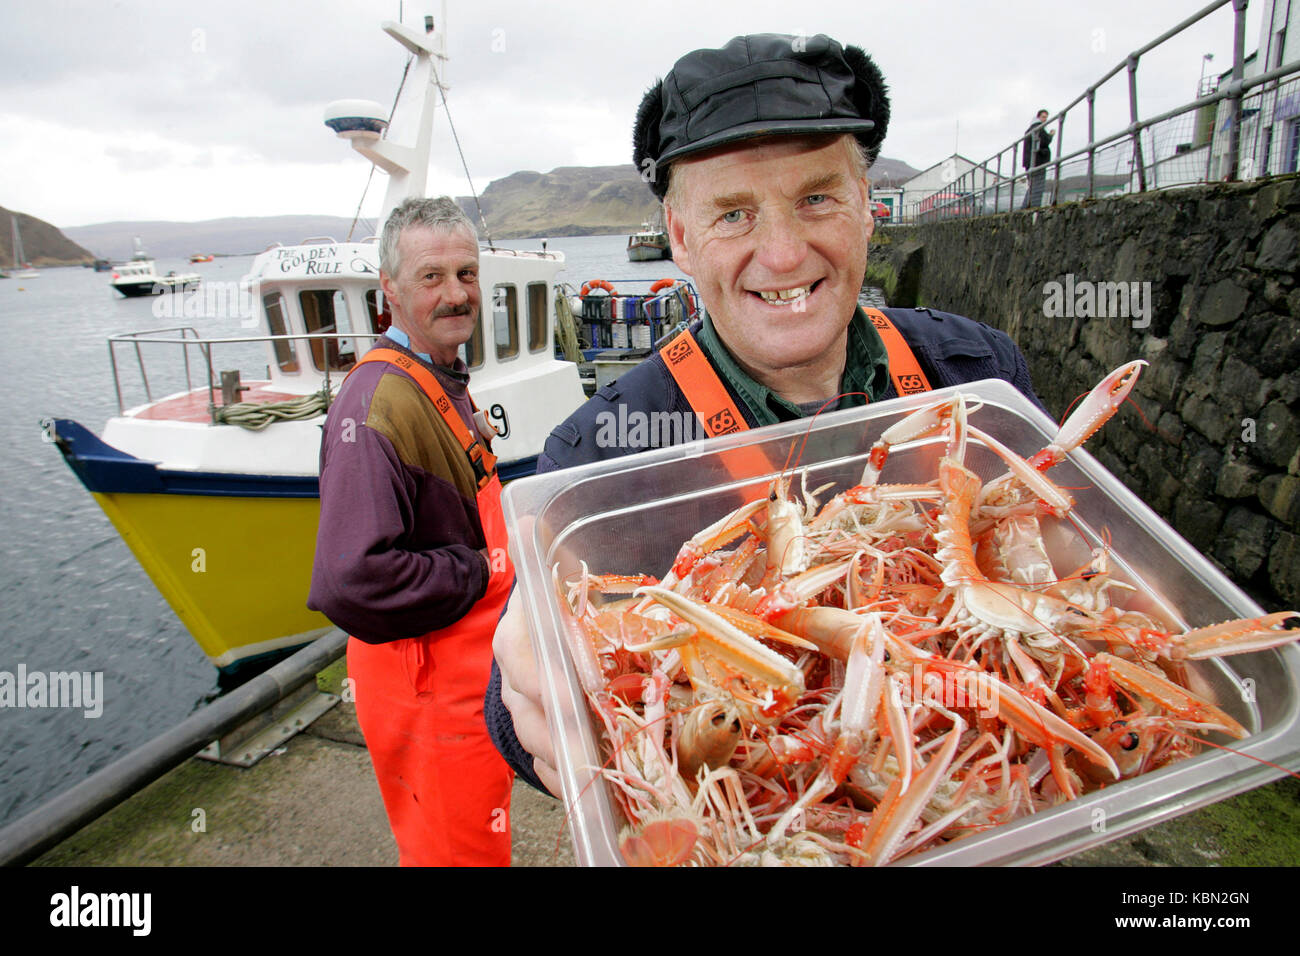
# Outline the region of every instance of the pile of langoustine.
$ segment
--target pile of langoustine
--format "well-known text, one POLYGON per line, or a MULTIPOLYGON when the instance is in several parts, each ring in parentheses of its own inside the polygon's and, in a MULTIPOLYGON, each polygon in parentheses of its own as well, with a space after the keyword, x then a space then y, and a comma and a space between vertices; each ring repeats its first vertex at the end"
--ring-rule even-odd
POLYGON ((872 449, 860 484, 818 505, 819 488, 792 501, 790 476, 685 543, 664 579, 581 574, 558 587, 575 666, 603 735, 603 776, 627 822, 619 836, 620 851, 631 865, 882 864, 996 826, 1195 753, 1200 733, 1247 736, 1239 721, 1188 688, 1187 661, 1278 646, 1299 637, 1300 616, 1287 612, 1170 634, 1168 624, 1111 603, 1127 587, 1110 577, 1108 550, 1097 548, 1087 567, 1060 574, 1045 551, 1040 523, 1065 517, 1073 500, 1044 475, 1112 416, 1134 385, 1143 362, 1117 368, 1094 389, 1048 447, 1026 461, 968 423, 962 397, 921 410, 887 429, 872 449), (919 486, 880 483, 891 445, 929 437, 948 441, 934 481, 919 486), (963 464, 968 438, 984 443, 1009 465, 1007 474, 985 484, 963 464))

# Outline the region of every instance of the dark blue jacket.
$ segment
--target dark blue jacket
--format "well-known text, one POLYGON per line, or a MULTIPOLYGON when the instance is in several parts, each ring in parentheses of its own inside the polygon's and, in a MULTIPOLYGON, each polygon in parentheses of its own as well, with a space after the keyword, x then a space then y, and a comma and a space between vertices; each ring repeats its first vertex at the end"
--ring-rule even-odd
MULTIPOLYGON (((990 378, 1007 380, 1041 409, 1043 405, 1034 392, 1023 355, 1007 334, 965 317, 929 309, 882 309, 906 340, 933 389, 990 378)), ((693 411, 658 352, 599 391, 550 433, 538 462, 539 473, 630 454, 642 449, 631 448, 625 442, 597 444, 598 416, 604 413, 618 414, 620 404, 630 413, 677 412, 684 418, 693 411)), ((502 702, 500 676, 495 660, 485 701, 485 716, 494 744, 519 775, 537 789, 544 790, 532 771, 532 757, 519 745, 509 713, 502 702)), ((750 427, 756 426, 757 419, 723 377, 719 376, 750 427)), ((668 429, 650 431, 650 438, 673 437, 668 429)), ((881 400, 898 397, 892 381, 881 400)))

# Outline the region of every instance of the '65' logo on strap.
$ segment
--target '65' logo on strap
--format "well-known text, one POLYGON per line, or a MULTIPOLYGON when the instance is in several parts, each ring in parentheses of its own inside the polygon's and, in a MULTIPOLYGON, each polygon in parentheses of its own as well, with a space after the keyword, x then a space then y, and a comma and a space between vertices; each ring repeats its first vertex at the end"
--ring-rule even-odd
POLYGON ((722 409, 708 418, 708 430, 711 435, 716 436, 727 434, 742 430, 729 409, 722 409))
POLYGON ((900 374, 898 382, 900 394, 907 395, 926 391, 925 383, 921 375, 914 373, 900 374))
POLYGON ((688 358, 692 352, 692 345, 690 341, 686 339, 680 339, 672 344, 667 351, 667 360, 673 364, 678 364, 688 358))
POLYGON ((889 322, 881 315, 877 314, 870 314, 870 320, 873 326, 878 329, 888 329, 890 326, 889 322))
POLYGON ((440 413, 445 415, 449 413, 451 409, 451 404, 446 395, 441 395, 436 398, 435 404, 440 413))

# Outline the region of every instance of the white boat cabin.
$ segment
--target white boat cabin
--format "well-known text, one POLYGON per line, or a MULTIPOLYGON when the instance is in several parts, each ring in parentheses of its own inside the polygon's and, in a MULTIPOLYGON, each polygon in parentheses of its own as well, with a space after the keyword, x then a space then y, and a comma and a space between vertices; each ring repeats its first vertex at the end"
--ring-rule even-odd
MULTIPOLYGON (((274 246, 256 258, 245 281, 256 301, 268 348, 269 389, 300 396, 319 391, 327 376, 333 389, 391 322, 380 287, 377 237, 359 242, 339 242, 328 238, 310 239, 292 247, 274 246), (350 336, 336 340, 291 338, 320 333, 350 336)), ((554 357, 553 299, 555 277, 565 262, 562 253, 480 250, 481 316, 474 335, 460 350, 471 374, 470 392, 500 434, 493 447, 503 462, 535 457, 558 412, 574 409, 583 399, 576 367, 554 357)))

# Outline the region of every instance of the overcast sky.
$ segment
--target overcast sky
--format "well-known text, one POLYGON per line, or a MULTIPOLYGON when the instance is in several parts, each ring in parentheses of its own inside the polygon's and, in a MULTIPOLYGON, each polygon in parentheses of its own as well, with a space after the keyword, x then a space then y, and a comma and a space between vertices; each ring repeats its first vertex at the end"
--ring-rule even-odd
MULTIPOLYGON (((52 0, 6 5, 0 23, 0 203, 64 227, 116 220, 199 220, 219 217, 294 214, 353 215, 371 167, 322 124, 323 107, 334 99, 359 97, 391 105, 407 53, 378 29, 385 18, 417 25, 426 12, 440 19, 442 5, 411 0, 220 0, 197 3, 156 0, 52 0)), ((630 162, 630 128, 640 96, 685 51, 720 45, 741 32, 823 33, 868 50, 891 84, 894 117, 881 153, 924 169, 957 151, 978 162, 1016 138, 1040 106, 1056 112, 1134 50, 1207 5, 1197 0, 910 0, 592 2, 588 0, 448 0, 449 104, 476 189, 518 170, 630 162)), ((1193 98, 1206 52, 1216 73, 1231 67, 1231 4, 1144 61, 1138 80, 1147 116, 1193 98)), ((429 181, 430 193, 468 194, 465 176, 440 113, 429 181)), ((1114 80, 1099 99, 1113 129, 1126 124, 1127 86, 1114 80)), ((1246 52, 1257 46, 1262 0, 1253 0, 1247 16, 1246 52)), ((382 202, 384 178, 377 173, 362 214, 374 216, 382 202)))

